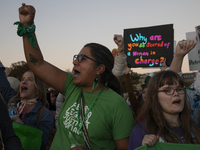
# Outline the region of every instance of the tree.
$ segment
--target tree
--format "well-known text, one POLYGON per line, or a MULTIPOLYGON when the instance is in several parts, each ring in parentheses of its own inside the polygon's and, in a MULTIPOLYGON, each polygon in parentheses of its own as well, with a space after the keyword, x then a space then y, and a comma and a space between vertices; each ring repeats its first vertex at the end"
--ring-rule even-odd
POLYGON ((10 67, 11 71, 9 76, 11 76, 17 78, 19 80, 21 80, 21 78, 25 72, 29 70, 29 68, 26 62, 22 61, 19 61, 15 63, 12 63, 10 67))

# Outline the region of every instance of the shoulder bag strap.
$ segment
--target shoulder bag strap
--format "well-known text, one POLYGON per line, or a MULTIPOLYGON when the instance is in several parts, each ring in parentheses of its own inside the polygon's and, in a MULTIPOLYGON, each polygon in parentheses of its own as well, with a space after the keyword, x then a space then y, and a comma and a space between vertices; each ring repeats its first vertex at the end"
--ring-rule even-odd
MULTIPOLYGON (((91 150, 90 142, 87 130, 86 125, 84 120, 84 122, 82 128, 84 139, 87 146, 89 150, 91 150)), ((83 92, 82 90, 81 101, 81 119, 82 121, 85 115, 84 102, 84 100, 83 92)))
POLYGON ((4 102, 5 103, 6 103, 1 93, 0 92, 0 96, 4 102))
POLYGON ((40 110, 40 112, 38 116, 37 123, 37 129, 39 127, 40 121, 41 116, 45 108, 46 107, 42 107, 40 110))

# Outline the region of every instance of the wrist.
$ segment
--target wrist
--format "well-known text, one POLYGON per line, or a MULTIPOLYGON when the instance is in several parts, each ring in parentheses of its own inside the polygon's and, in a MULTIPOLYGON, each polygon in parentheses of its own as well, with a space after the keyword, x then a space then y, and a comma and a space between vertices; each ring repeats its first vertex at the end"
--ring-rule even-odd
POLYGON ((123 45, 122 48, 120 45, 118 48, 118 52, 124 51, 123 45))
POLYGON ((124 52, 122 51, 123 52, 119 52, 118 51, 117 56, 122 57, 124 56, 124 52))
POLYGON ((185 55, 181 55, 175 54, 173 59, 182 60, 183 60, 183 59, 185 55))
POLYGON ((33 22, 29 22, 31 23, 21 24, 24 26, 28 28, 29 27, 35 23, 33 22))
POLYGON ((18 36, 22 37, 21 36, 27 35, 29 41, 33 46, 34 47, 37 49, 40 49, 38 48, 36 43, 37 43, 35 35, 34 35, 36 27, 33 21, 32 24, 29 26, 28 27, 22 24, 22 23, 18 21, 14 23, 14 25, 18 25, 18 27, 17 32, 18 36))

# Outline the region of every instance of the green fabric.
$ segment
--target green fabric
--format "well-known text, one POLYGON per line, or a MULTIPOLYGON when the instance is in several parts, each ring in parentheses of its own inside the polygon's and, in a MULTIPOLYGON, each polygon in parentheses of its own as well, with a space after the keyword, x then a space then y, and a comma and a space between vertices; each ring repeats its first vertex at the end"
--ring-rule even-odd
POLYGON ((146 145, 144 145, 135 149, 136 150, 200 150, 200 145, 198 144, 199 145, 193 144, 184 144, 168 143, 164 143, 158 142, 152 147, 150 147, 146 145))
POLYGON ((15 132, 15 134, 19 137, 22 144, 22 146, 24 149, 25 150, 40 150, 41 146, 42 138, 42 131, 36 128, 22 124, 14 122, 12 122, 13 128, 15 132))
POLYGON ((186 89, 193 90, 195 90, 193 86, 193 88, 189 87, 186 87, 186 89))
MULTIPOLYGON (((123 139, 130 136, 131 131, 134 125, 134 121, 132 113, 130 108, 124 99, 114 91, 110 89, 106 91, 103 91, 95 103, 85 120, 88 133, 90 141, 91 147, 94 150, 98 150, 102 149, 107 150, 115 150, 115 140, 123 139)), ((78 121, 78 112, 80 104, 81 94, 82 88, 73 84, 73 74, 68 73, 66 81, 63 95, 65 96, 65 101, 60 111, 58 119, 58 125, 57 132, 52 143, 51 150, 63 150, 63 146, 65 149, 69 149, 77 144, 82 145, 86 148, 82 132, 80 134, 78 143, 77 143, 78 121)), ((86 113, 98 93, 92 93, 83 91, 85 102, 85 111, 86 113)))
POLYGON ((27 35, 29 41, 37 50, 38 48, 36 45, 36 39, 34 35, 34 34, 36 27, 33 21, 33 24, 28 27, 24 26, 18 21, 19 22, 15 22, 14 25, 18 25, 18 28, 17 33, 19 37, 20 35, 20 37, 24 35, 27 35))

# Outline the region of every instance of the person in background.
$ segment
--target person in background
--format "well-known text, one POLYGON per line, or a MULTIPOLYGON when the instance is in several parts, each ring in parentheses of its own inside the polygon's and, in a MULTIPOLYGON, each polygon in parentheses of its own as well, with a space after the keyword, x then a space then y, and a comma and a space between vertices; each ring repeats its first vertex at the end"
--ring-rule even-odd
POLYGON ((60 110, 65 100, 64 96, 60 93, 59 93, 56 99, 56 109, 55 118, 55 122, 56 130, 58 127, 58 118, 60 110))
POLYGON ((20 82, 17 78, 9 76, 10 77, 7 77, 8 82, 9 82, 11 87, 12 87, 16 92, 20 84, 20 82))
POLYGON ((134 149, 138 147, 146 144, 149 146, 153 146, 157 141, 161 142, 180 143, 188 143, 198 144, 200 141, 199 133, 199 129, 193 120, 192 115, 190 115, 190 104, 187 99, 187 95, 185 91, 184 84, 182 79, 178 73, 180 73, 182 64, 183 58, 196 44, 192 41, 188 40, 189 41, 180 41, 177 45, 176 52, 169 69, 171 71, 161 71, 155 74, 148 80, 147 93, 147 97, 146 101, 143 105, 141 113, 138 118, 144 117, 144 120, 140 122, 134 127, 132 131, 131 136, 129 143, 129 149, 134 149), (137 135, 137 139, 135 139, 134 135, 137 135))
MULTIPOLYGON (((17 91, 14 90, 9 83, 6 76, 4 72, 5 68, 1 62, 0 65, 0 92, 5 102, 8 107, 12 104, 10 103, 15 103, 17 108, 17 104, 18 106, 18 116, 16 117, 12 117, 11 120, 19 123, 28 125, 37 128, 37 119, 40 111, 42 107, 44 107, 46 100, 46 89, 44 83, 31 72, 33 71, 28 71, 24 73, 19 86, 18 87, 17 91)), ((53 116, 49 110, 45 108, 41 116, 39 128, 38 126, 38 130, 39 129, 43 131, 42 137, 42 141, 41 150, 45 149, 46 143, 47 143, 51 133, 53 126, 53 116)))
POLYGON ((54 119, 54 128, 56 128, 55 124, 55 120, 56 108, 56 101, 58 94, 59 93, 55 90, 51 90, 50 93, 50 100, 51 102, 49 110, 52 112, 54 119))
POLYGON ((54 115, 55 118, 56 105, 56 101, 58 94, 59 93, 55 90, 51 90, 50 93, 50 100, 51 102, 50 111, 55 111, 51 113, 55 114, 54 115))
POLYGON ((194 82, 194 83, 191 84, 188 88, 193 90, 197 90, 195 91, 200 92, 200 68, 197 72, 196 78, 194 82))
MULTIPOLYGON (((182 40, 184 41, 179 41, 177 45, 174 57, 170 66, 169 70, 171 70, 177 73, 181 76, 182 75, 182 71, 181 71, 183 60, 186 54, 187 54, 195 47, 197 43, 196 43, 192 40, 182 40)), ((200 94, 199 92, 195 90, 191 90, 186 88, 187 98, 188 105, 189 103, 191 107, 191 115, 192 119, 196 124, 199 128, 200 126, 200 94)))
MULTIPOLYGON (((53 142, 51 146, 51 150, 64 148, 73 150, 78 149, 96 149, 94 150, 103 149, 127 149, 131 129, 134 125, 134 120, 131 111, 129 107, 121 95, 121 88, 118 79, 113 75, 112 71, 114 64, 114 59, 109 49, 102 45, 97 43, 88 43, 82 48, 78 55, 74 55, 73 62, 73 74, 61 70, 44 60, 37 41, 36 44, 30 42, 26 33, 22 33, 25 55, 29 68, 40 78, 46 83, 54 88, 65 96, 65 101, 59 113, 58 122, 58 127, 53 142)), ((35 8, 29 5, 25 5, 19 8, 20 26, 24 28, 32 26, 35 14, 35 8)), ((36 38, 35 32, 33 35, 36 38)))
POLYGON ((20 83, 20 85, 17 91, 17 94, 15 95, 9 100, 8 105, 10 107, 11 103, 15 103, 18 107, 17 106, 18 112, 18 116, 16 117, 12 117, 11 119, 16 122, 34 127, 39 129, 43 131, 42 135, 42 139, 41 150, 44 150, 49 139, 53 126, 53 116, 51 112, 46 108, 44 110, 41 115, 39 127, 37 127, 37 121, 40 111, 44 106, 45 108, 46 100, 46 88, 44 83, 38 78, 34 75, 32 71, 28 71, 24 73, 20 83))
POLYGON ((146 101, 143 105, 142 112, 139 117, 142 116, 144 117, 144 120, 138 123, 133 129, 130 137, 129 146, 128 150, 132 150, 143 145, 147 145, 151 147, 158 141, 160 142, 175 143, 196 144, 200 144, 200 130, 191 119, 190 110, 188 106, 187 101, 186 94, 183 81, 181 77, 176 73, 172 71, 168 70, 169 71, 161 71, 155 74, 150 80, 148 84, 147 97, 146 101))
POLYGON ((6 66, 5 71, 7 79, 9 82, 12 88, 16 91, 17 90, 20 83, 20 82, 17 78, 10 76, 9 75, 11 71, 11 69, 7 67, 6 66))

